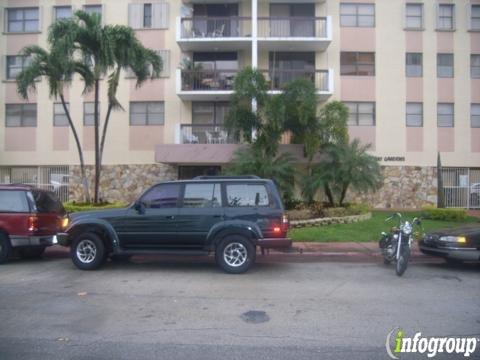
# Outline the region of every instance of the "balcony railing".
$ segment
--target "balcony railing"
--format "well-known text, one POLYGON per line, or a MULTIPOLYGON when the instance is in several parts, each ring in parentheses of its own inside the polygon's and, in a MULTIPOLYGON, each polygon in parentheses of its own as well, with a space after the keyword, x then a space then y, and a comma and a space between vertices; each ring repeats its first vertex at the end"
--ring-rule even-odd
POLYGON ((327 38, 328 31, 327 30, 327 17, 258 17, 258 38, 296 38, 327 38))
POLYGON ((266 80, 269 85, 270 90, 282 90, 285 84, 289 82, 300 78, 304 78, 312 81, 314 84, 317 91, 326 92, 331 92, 332 90, 329 85, 329 70, 308 70, 300 69, 302 70, 287 69, 289 70, 281 69, 282 70, 274 69, 260 71, 264 74, 266 80))
POLYGON ((182 91, 228 91, 233 89, 234 78, 238 72, 238 70, 181 70, 182 88, 181 86, 182 91))
POLYGON ((197 39, 214 38, 228 38, 251 37, 251 18, 247 17, 217 17, 195 16, 190 18, 183 18, 180 20, 181 24, 181 38, 186 39, 199 38, 197 39))
POLYGON ((238 142, 233 137, 229 135, 226 129, 221 126, 217 125, 189 124, 182 124, 180 128, 181 136, 180 140, 182 144, 237 144, 238 142))

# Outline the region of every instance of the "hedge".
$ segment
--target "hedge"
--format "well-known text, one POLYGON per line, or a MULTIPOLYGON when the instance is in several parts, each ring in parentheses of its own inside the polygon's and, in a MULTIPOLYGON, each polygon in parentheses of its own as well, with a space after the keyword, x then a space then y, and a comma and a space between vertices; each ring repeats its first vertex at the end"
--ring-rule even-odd
POLYGON ((98 204, 92 204, 72 202, 67 202, 63 204, 65 209, 68 213, 77 212, 90 211, 108 209, 122 208, 126 206, 127 206, 127 204, 122 202, 104 203, 98 204))
POLYGON ((453 208, 438 208, 431 206, 426 206, 422 208, 422 218, 433 220, 454 221, 461 221, 466 219, 467 213, 465 209, 453 208))

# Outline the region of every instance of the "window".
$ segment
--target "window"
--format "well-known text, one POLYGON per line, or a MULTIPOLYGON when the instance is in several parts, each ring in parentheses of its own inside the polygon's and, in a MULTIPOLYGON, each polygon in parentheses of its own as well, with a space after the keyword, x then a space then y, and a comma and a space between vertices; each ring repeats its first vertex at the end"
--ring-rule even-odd
POLYGON ((6 31, 9 32, 39 32, 39 8, 10 8, 6 9, 7 13, 7 26, 6 31))
POLYGON ((406 76, 409 77, 422 77, 423 73, 423 63, 422 54, 420 53, 407 53, 406 56, 406 76))
POLYGON ((455 26, 454 9, 454 5, 452 4, 439 4, 438 7, 437 30, 454 30, 455 26))
POLYGON ((406 5, 406 9, 405 28, 408 29, 423 29, 423 4, 413 3, 407 3, 406 5))
POLYGON ((222 207, 221 188, 220 184, 185 184, 185 191, 183 203, 183 207, 190 208, 222 207))
POLYGON ((130 125, 164 125, 164 102, 130 102, 130 125))
POLYGON ((8 80, 12 80, 16 79, 16 76, 30 63, 31 59, 29 56, 13 55, 15 56, 7 56, 7 62, 6 77, 8 80))
POLYGON ((135 29, 153 28, 156 29, 168 29, 169 11, 169 5, 165 0, 160 2, 140 3, 135 3, 129 4, 128 19, 129 26, 135 29))
MULTIPOLYGON (((94 126, 94 102, 84 102, 84 126, 94 126)), ((98 108, 99 114, 99 122, 100 120, 100 103, 99 106, 99 110, 98 108)))
POLYGON ((27 198, 24 191, 10 190, 4 190, 0 192, 0 212, 30 212, 29 204, 28 203, 27 198))
MULTIPOLYGON (((290 4, 286 3, 271 3, 270 8, 269 35, 266 28, 260 27, 260 36, 285 37, 311 37, 315 36, 315 4, 311 3, 297 3, 291 2, 290 4)), ((207 5, 207 15, 210 13, 214 17, 223 16, 218 13, 219 6, 214 4, 217 8, 207 5)), ((240 32, 231 28, 235 28, 229 24, 228 34, 234 36, 240 32)), ((227 16, 238 16, 238 10, 235 8, 230 10, 229 14, 224 14, 227 16)), ((195 12, 200 7, 194 7, 194 11, 194 15, 199 13, 195 12)), ((207 28, 212 28, 215 24, 207 25, 207 28)))
POLYGON ((480 78, 480 55, 475 54, 474 56, 472 53, 471 58, 471 78, 480 78))
MULTIPOLYGON (((69 126, 68 119, 63 107, 64 106, 60 103, 54 103, 54 112, 53 125, 56 127, 60 127, 69 126)), ((66 105, 68 110, 69 108, 69 104, 67 103, 66 105)))
POLYGON ((227 198, 229 207, 254 207, 261 206, 265 207, 270 205, 268 193, 265 186, 260 184, 226 184, 226 190, 227 198))
POLYGON ((299 78, 303 78, 311 80, 313 83, 315 80, 315 52, 278 52, 274 51, 269 53, 269 79, 274 90, 275 89, 280 89, 289 82, 299 78))
POLYGON ((35 201, 36 210, 40 213, 54 213, 65 214, 65 210, 62 204, 58 198, 54 193, 44 191, 32 190, 32 194, 35 201))
POLYGON ((151 209, 160 208, 173 208, 177 207, 180 191, 180 184, 162 184, 154 187, 150 190, 142 197, 141 201, 146 208, 153 208, 151 209))
POLYGON ((152 4, 144 4, 143 21, 143 27, 146 28, 151 28, 152 24, 152 4))
POLYGON ((86 13, 91 14, 95 13, 100 15, 101 17, 102 13, 102 5, 84 5, 83 8, 86 13))
POLYGON ((473 5, 472 3, 470 11, 470 30, 479 31, 480 31, 480 5, 473 5))
POLYGON ((348 124, 350 126, 375 126, 375 103, 371 102, 345 102, 344 104, 348 107, 349 111, 349 115, 348 124))
POLYGON ((423 103, 418 103, 410 102, 406 104, 406 126, 409 127, 422 127, 423 125, 423 103))
POLYGON ((230 108, 229 102, 192 102, 192 124, 207 125, 223 125, 230 108))
POLYGON ((437 123, 438 127, 453 127, 454 125, 454 104, 452 103, 438 103, 437 106, 437 123))
POLYGON ((6 104, 6 127, 36 127, 37 123, 37 104, 6 104))
POLYGON ((375 53, 369 52, 341 52, 341 75, 360 76, 375 76, 375 53))
POLYGON ((437 77, 442 78, 452 78, 454 75, 454 58, 453 54, 437 54, 437 77))
POLYGON ((71 17, 72 15, 72 7, 70 6, 55 6, 54 9, 54 16, 55 20, 62 19, 66 19, 71 17))
POLYGON ((471 104, 471 127, 474 128, 480 128, 480 104, 471 104))
POLYGON ((345 3, 341 3, 340 6, 340 25, 343 27, 375 27, 375 8, 374 4, 365 4, 345 3))

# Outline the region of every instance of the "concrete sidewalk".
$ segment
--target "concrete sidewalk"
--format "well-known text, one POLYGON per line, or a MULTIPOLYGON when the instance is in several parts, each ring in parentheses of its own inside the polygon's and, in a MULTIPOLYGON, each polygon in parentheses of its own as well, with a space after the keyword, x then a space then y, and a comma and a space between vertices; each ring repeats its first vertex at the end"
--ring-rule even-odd
MULTIPOLYGON (((323 243, 301 242, 294 242, 292 248, 286 252, 271 250, 267 254, 277 256, 289 260, 296 262, 308 261, 364 262, 377 262, 382 261, 382 256, 377 242, 335 242, 323 243)), ((434 262, 443 261, 443 259, 427 256, 420 252, 416 243, 413 243, 411 261, 418 262, 434 262)))

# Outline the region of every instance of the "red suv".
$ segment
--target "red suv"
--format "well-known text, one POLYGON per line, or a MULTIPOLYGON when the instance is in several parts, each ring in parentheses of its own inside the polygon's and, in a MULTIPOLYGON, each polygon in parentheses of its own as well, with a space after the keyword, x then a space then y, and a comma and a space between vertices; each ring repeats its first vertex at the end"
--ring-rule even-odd
POLYGON ((26 258, 40 257, 47 246, 50 246, 57 243, 56 234, 66 228, 68 224, 68 218, 62 204, 54 193, 26 185, 0 185, 0 264, 6 262, 11 254, 14 253, 26 258))

